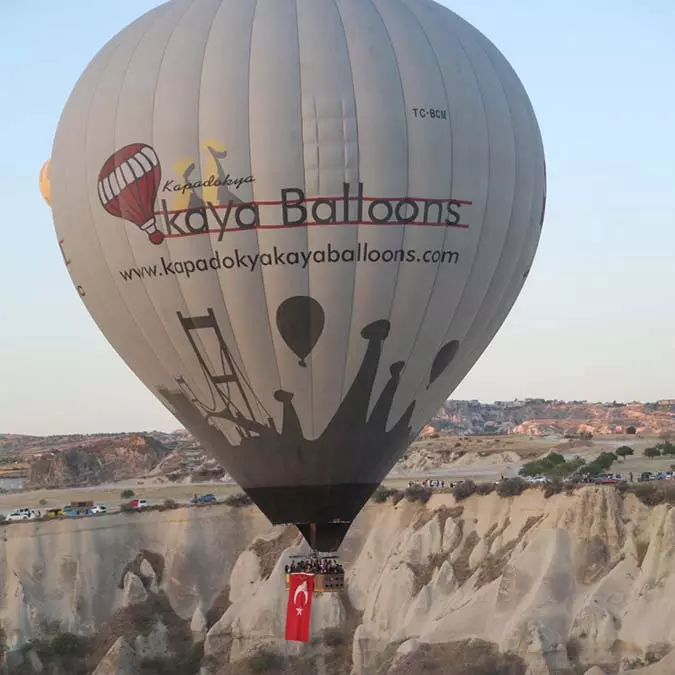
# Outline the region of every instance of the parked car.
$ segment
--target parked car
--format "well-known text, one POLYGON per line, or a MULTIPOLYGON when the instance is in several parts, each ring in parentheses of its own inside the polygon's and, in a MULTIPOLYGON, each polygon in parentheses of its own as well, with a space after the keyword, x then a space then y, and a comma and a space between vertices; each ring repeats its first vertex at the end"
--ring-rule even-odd
POLYGON ((201 504, 214 503, 218 501, 215 495, 210 493, 198 496, 196 494, 190 501, 190 503, 195 504, 201 504))
POLYGON ((107 506, 103 504, 95 504, 91 509, 91 513, 94 514, 105 514, 109 511, 107 511, 107 506))
POLYGON ((132 500, 127 504, 130 508, 135 509, 142 509, 147 507, 148 503, 147 499, 139 499, 137 498, 132 500))
POLYGON ((28 520, 32 519, 34 513, 31 509, 27 508, 19 508, 12 511, 6 516, 6 520, 9 521, 28 520))

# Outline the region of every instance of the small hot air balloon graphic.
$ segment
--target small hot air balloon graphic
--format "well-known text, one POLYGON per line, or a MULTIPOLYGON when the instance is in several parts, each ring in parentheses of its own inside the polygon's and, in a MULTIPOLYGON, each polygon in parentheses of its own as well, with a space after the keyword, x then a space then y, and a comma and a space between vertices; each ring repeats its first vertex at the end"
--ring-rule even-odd
POLYGON ((278 308, 276 316, 277 326, 282 337, 286 343, 299 359, 299 366, 306 367, 306 358, 312 351, 323 331, 325 320, 325 315, 322 307, 314 298, 307 296, 293 296, 282 302, 278 308))
POLYGON ((143 143, 133 143, 123 147, 110 156, 101 169, 98 180, 98 192, 101 203, 105 210, 112 215, 131 221, 147 234, 151 243, 160 245, 165 235, 157 228, 154 212, 154 204, 161 176, 160 162, 153 148, 143 143))

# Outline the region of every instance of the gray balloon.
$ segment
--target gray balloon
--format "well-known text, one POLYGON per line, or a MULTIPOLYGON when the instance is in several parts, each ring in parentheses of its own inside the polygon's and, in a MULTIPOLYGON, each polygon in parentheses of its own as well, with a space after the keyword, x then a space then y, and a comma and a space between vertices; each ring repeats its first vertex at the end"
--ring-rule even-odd
POLYGON ((50 165, 52 214, 70 274, 89 313, 126 363, 218 460, 274 523, 295 522, 320 550, 335 550, 364 502, 492 340, 518 296, 537 249, 545 200, 545 161, 539 129, 528 96, 508 62, 487 38, 451 11, 430 0, 173 0, 150 11, 116 35, 92 60, 75 86, 58 125, 50 165), (277 311, 290 298, 310 298, 323 312, 321 331, 311 308, 277 324, 277 311), (459 342, 457 351, 427 389, 435 357, 451 339, 459 342), (300 335, 294 352, 287 341, 300 335))

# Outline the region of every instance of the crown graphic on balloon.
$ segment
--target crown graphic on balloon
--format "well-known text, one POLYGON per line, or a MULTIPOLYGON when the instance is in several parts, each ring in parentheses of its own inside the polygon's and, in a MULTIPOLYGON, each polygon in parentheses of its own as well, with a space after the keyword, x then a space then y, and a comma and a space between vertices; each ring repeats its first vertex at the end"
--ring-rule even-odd
POLYGON ((161 167, 158 156, 152 147, 142 143, 133 143, 120 148, 107 159, 100 171, 98 179, 98 195, 103 208, 112 215, 132 222, 147 235, 152 244, 161 244, 164 238, 163 233, 157 228, 154 211, 154 204, 161 177, 161 167))

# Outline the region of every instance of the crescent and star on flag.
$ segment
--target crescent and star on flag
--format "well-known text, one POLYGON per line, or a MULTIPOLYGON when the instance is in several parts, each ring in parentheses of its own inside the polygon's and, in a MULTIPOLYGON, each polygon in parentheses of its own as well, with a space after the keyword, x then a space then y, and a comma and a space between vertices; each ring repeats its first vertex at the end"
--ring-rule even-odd
POLYGON ((303 608, 307 605, 308 595, 308 585, 306 579, 296 588, 294 594, 293 598, 293 602, 298 616, 302 616, 303 608), (298 603, 298 596, 302 595, 304 599, 301 607, 298 603))

